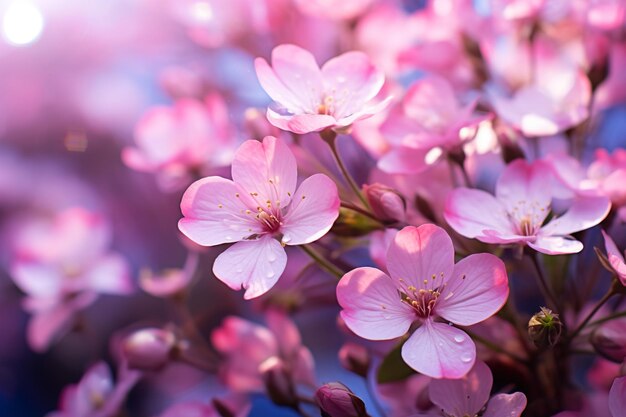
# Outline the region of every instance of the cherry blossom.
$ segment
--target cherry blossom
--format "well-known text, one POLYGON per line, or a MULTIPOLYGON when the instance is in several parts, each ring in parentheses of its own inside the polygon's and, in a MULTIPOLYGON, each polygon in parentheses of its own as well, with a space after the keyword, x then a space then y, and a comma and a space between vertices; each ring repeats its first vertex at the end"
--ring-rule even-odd
POLYGON ((402 102, 392 109, 386 121, 381 127, 381 132, 392 145, 392 150, 379 160, 378 165, 385 172, 407 174, 418 173, 426 169, 437 160, 436 156, 459 147, 476 134, 478 124, 489 116, 472 116, 478 100, 472 100, 469 104, 461 106, 450 83, 440 76, 427 76, 411 85, 402 102), (437 150, 436 155, 432 150, 437 150))
POLYGON ((264 387, 263 372, 277 362, 284 364, 289 371, 289 376, 294 383, 315 386, 314 364, 311 352, 302 344, 299 331, 293 322, 283 313, 277 310, 269 310, 266 315, 267 327, 233 316, 226 317, 219 328, 213 331, 211 338, 213 345, 226 358, 220 371, 221 378, 228 387, 238 392, 252 392, 263 391, 264 387))
POLYGON ((512 394, 498 394, 490 398, 490 394, 493 382, 492 374, 488 366, 483 361, 477 361, 471 371, 461 379, 449 380, 444 379, 431 381, 429 387, 430 399, 445 417, 454 417, 477 416, 480 411, 482 417, 520 417, 526 406, 526 396, 520 392, 512 394))
POLYGON ((602 231, 605 243, 605 247, 609 263, 613 269, 617 277, 624 286, 626 286, 626 264, 624 256, 619 250, 613 240, 606 232, 602 231))
POLYGON ((319 239, 326 234, 338 216, 339 201, 336 184, 325 175, 316 174, 304 180, 296 190, 297 170, 295 158, 284 142, 273 137, 267 137, 261 142, 250 140, 241 145, 235 155, 232 166, 233 181, 220 177, 208 177, 193 183, 183 195, 181 209, 184 216, 179 223, 179 229, 189 238, 200 245, 209 246, 237 242, 225 251, 216 259, 213 269, 214 275, 234 289, 246 288, 245 299, 257 297, 268 291, 277 281, 285 268, 287 257, 283 246, 307 244, 319 239))
POLYGON ((553 191, 551 185, 552 177, 550 165, 542 161, 528 162, 524 160, 516 160, 507 166, 497 181, 495 196, 481 190, 464 188, 455 189, 448 197, 444 214, 445 219, 454 230, 464 236, 488 243, 527 245, 540 252, 551 255, 580 252, 583 248, 582 243, 572 238, 570 234, 596 226, 605 218, 610 208, 610 202, 604 197, 575 198, 564 215, 555 215, 548 223, 544 224, 552 208, 553 191))
POLYGON ((133 291, 126 262, 120 255, 108 250, 111 238, 108 224, 101 216, 81 208, 71 208, 58 213, 53 219, 36 219, 26 223, 16 239, 15 245, 16 257, 11 266, 11 272, 14 283, 27 295, 22 306, 34 315, 28 323, 27 337, 30 347, 37 351, 45 351, 52 342, 70 329, 75 314, 93 303, 100 294, 128 294, 133 291))
POLYGON ((106 363, 100 362, 91 367, 85 374, 78 384, 66 387, 62 395, 60 406, 60 410, 48 414, 47 417, 111 417, 118 412, 128 393, 139 380, 141 373, 137 371, 130 371, 122 367, 119 373, 118 382, 114 382, 110 369, 106 363))
POLYGON ((446 322, 467 326, 481 322, 497 312, 505 304, 509 291, 506 271, 503 262, 491 254, 474 254, 455 264, 453 242, 443 229, 433 225, 427 224, 419 227, 408 226, 397 233, 387 252, 387 267, 389 275, 375 268, 365 267, 358 268, 344 275, 337 287, 337 299, 342 308, 341 315, 349 329, 361 337, 372 340, 386 340, 400 337, 407 333, 414 323, 420 324, 402 347, 402 357, 407 364, 422 374, 436 378, 459 378, 465 375, 475 363, 476 347, 466 333, 446 322))
POLYGON ((255 67, 259 81, 266 92, 276 103, 267 110, 268 120, 278 128, 300 134, 319 131, 329 128, 344 130, 356 121, 370 117, 386 107, 390 98, 374 104, 373 100, 382 88, 384 81, 384 75, 374 67, 365 53, 355 51, 345 53, 326 62, 320 69, 313 55, 306 50, 290 44, 276 46, 272 52, 272 68, 264 58, 256 58, 255 67))
POLYGON ((172 107, 157 106, 145 113, 135 128, 135 139, 137 147, 128 147, 123 150, 122 158, 129 167, 139 171, 155 173, 159 184, 166 190, 176 189, 186 185, 193 180, 195 176, 206 173, 208 169, 227 165, 231 162, 234 149, 234 131, 228 119, 228 111, 222 98, 216 94, 211 94, 202 102, 187 98, 176 101, 172 107))

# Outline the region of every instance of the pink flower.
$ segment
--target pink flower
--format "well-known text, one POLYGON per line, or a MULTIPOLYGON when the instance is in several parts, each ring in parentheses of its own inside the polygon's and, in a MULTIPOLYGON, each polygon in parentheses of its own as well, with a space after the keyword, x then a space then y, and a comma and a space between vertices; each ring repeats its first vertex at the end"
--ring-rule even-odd
POLYGON ((268 291, 277 281, 285 268, 287 257, 283 246, 308 244, 322 237, 327 233, 338 216, 339 202, 337 187, 331 179, 322 174, 316 174, 304 180, 296 191, 297 169, 295 158, 285 143, 273 137, 267 137, 261 142, 250 140, 242 144, 235 154, 232 166, 233 181, 216 176, 204 178, 192 184, 183 195, 181 209, 184 217, 179 223, 180 231, 199 245, 208 246, 237 242, 217 257, 213 269, 215 276, 233 289, 246 288, 244 299, 257 297, 268 291))
POLYGON ((580 252, 583 247, 582 243, 572 238, 570 234, 596 226, 605 218, 610 209, 610 202, 604 197, 588 197, 575 199, 567 211, 561 216, 556 216, 544 226, 544 221, 550 213, 553 195, 551 170, 549 165, 542 161, 528 162, 524 160, 516 160, 507 166, 497 181, 495 196, 481 190, 464 188, 455 189, 449 196, 446 205, 444 216, 449 225, 461 235, 488 243, 506 244, 510 243, 525 244, 538 251, 550 255, 580 252))
POLYGON ((381 111, 388 103, 390 98, 373 105, 372 100, 380 91, 384 82, 384 75, 374 67, 364 53, 356 51, 345 53, 326 62, 320 69, 313 55, 305 49, 289 44, 276 46, 272 52, 272 68, 264 58, 257 58, 255 62, 256 72, 262 87, 276 103, 267 110, 268 120, 278 128, 300 134, 319 131, 327 128, 344 129, 350 126, 353 122, 367 118, 381 111))
POLYGON ((130 371, 122 367, 119 373, 119 378, 116 385, 113 381, 110 369, 105 362, 99 362, 88 370, 78 384, 69 386, 63 391, 59 410, 48 414, 47 417, 111 417, 115 415, 124 401, 128 393, 139 380, 141 373, 134 371, 130 371))
POLYGON ((615 379, 609 393, 609 408, 613 417, 618 417, 626 415, 626 377, 621 377, 615 379))
POLYGON ((103 217, 80 208, 72 208, 62 212, 52 219, 34 221, 25 225, 16 238, 16 256, 11 268, 12 277, 15 283, 27 296, 24 301, 24 308, 33 314, 27 329, 27 338, 32 350, 45 351, 52 342, 70 328, 74 314, 94 302, 99 293, 118 294, 127 294, 133 291, 126 262, 119 254, 107 251, 110 240, 110 231, 103 217))
POLYGON ((211 340, 215 348, 225 357, 220 372, 223 381, 230 389, 241 392, 264 391, 263 371, 271 365, 282 363, 289 372, 289 376, 292 382, 315 387, 314 364, 312 354, 301 342, 299 331, 292 321, 283 313, 276 310, 270 310, 266 315, 267 328, 241 318, 233 316, 228 317, 223 320, 222 325, 211 333, 211 340))
POLYGON ((207 97, 204 103, 191 99, 180 99, 171 107, 160 106, 150 109, 141 119, 136 126, 135 133, 136 148, 126 147, 122 153, 122 158, 126 165, 138 171, 155 173, 160 186, 166 190, 175 189, 188 184, 194 177, 212 168, 224 166, 232 161, 234 131, 228 120, 228 111, 222 98, 215 93, 207 97))
POLYGON ((626 180, 626 150, 622 149, 616 149, 611 155, 604 149, 600 149, 596 151, 594 162, 588 168, 587 174, 593 185, 597 187, 600 192, 610 198, 613 203, 618 206, 626 205, 626 187, 624 187, 626 180))
POLYGON ((459 147, 476 134, 478 124, 487 118, 486 116, 478 117, 472 116, 478 101, 474 100, 465 106, 461 106, 449 82, 438 76, 431 75, 415 82, 407 92, 402 102, 392 109, 388 118, 381 128, 381 132, 389 141, 394 148, 378 161, 378 166, 383 170, 390 173, 412 174, 422 172, 439 158, 432 156, 431 150, 438 148, 438 156, 444 151, 459 147))
POLYGON ((557 134, 577 125, 585 120, 589 114, 589 104, 591 97, 591 83, 583 71, 574 64, 562 57, 556 56, 555 52, 535 48, 539 50, 530 52, 535 55, 534 67, 530 68, 534 77, 532 82, 519 88, 509 96, 493 89, 490 91, 491 101, 498 116, 529 137, 548 136, 557 134))
POLYGON ((402 357, 407 364, 422 374, 436 378, 460 378, 470 370, 475 361, 476 347, 467 334, 446 322, 464 326, 473 325, 486 319, 497 312, 505 304, 509 291, 505 265, 495 256, 488 254, 473 254, 455 265, 453 244, 450 238, 442 228, 429 224, 418 227, 408 226, 398 232, 388 250, 386 263, 389 275, 377 269, 366 267, 358 268, 344 275, 337 287, 337 299, 342 308, 341 315, 349 329, 361 337, 372 340, 387 340, 403 336, 415 322, 421 324, 402 346, 402 357))
POLYGON ((621 281, 622 285, 626 286, 626 266, 625 259, 623 255, 618 249, 614 241, 606 232, 602 231, 603 236, 605 241, 605 248, 607 253, 607 257, 611 266, 613 269, 618 279, 621 281))
POLYGON ((190 252, 187 257, 184 267, 181 269, 168 269, 163 271, 159 274, 155 275, 149 270, 142 270, 140 276, 140 287, 146 292, 156 297, 169 297, 181 293, 189 285, 193 278, 198 265, 199 257, 198 253, 190 252))
POLYGON ((490 394, 493 382, 492 374, 488 366, 483 361, 477 361, 471 371, 463 379, 451 380, 434 380, 430 382, 429 391, 431 401, 441 410, 443 415, 447 417, 453 417, 476 416, 485 406, 486 408, 480 415, 484 417, 520 417, 526 406, 527 400, 524 394, 520 392, 509 394, 498 394, 490 398, 490 394))

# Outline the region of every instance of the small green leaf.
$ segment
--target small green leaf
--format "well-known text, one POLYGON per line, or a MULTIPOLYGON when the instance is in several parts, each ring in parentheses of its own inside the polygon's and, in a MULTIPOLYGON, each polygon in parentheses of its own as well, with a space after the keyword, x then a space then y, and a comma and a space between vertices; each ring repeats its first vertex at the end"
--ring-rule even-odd
POLYGON ((377 383, 387 383, 401 381, 416 373, 416 372, 405 363, 401 355, 401 349, 406 339, 404 337, 399 344, 387 354, 377 371, 377 383))

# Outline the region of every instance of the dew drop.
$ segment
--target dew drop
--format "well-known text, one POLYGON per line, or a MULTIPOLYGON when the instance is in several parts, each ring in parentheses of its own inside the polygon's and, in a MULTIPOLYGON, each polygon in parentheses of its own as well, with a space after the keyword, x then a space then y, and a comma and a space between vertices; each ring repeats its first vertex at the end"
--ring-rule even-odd
POLYGON ((243 271, 243 269, 241 268, 237 268, 236 271, 238 273, 242 273, 243 271))
POLYGON ((465 339, 465 337, 461 335, 458 335, 454 336, 454 341, 457 343, 462 343, 465 339))
POLYGON ((275 262, 277 258, 276 257, 274 254, 270 254, 269 256, 268 254, 268 261, 271 262, 275 262))
POLYGON ((462 362, 467 363, 471 362, 472 358, 472 356, 468 354, 466 354, 462 356, 461 359, 462 362))
POLYGON ((268 271, 266 275, 268 277, 266 278, 271 278, 275 276, 275 273, 272 271, 268 271))
POLYGON ((232 240, 232 237, 230 236, 226 236, 225 239, 228 240, 232 240))

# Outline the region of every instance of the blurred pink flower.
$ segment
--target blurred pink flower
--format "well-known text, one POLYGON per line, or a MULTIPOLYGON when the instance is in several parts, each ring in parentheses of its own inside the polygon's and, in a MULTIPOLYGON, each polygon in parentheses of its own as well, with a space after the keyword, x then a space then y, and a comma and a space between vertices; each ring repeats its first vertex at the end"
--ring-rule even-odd
POLYGON ((109 366, 104 362, 99 362, 90 368, 84 375, 78 384, 66 387, 62 394, 59 410, 48 414, 47 417, 112 417, 117 414, 128 393, 141 377, 141 373, 137 371, 129 371, 122 366, 119 371, 117 383, 114 383, 109 366))
MULTIPOLYGON (((535 58, 529 60, 528 65, 531 78, 528 83, 519 87, 511 94, 492 88, 488 90, 493 108, 498 116, 525 135, 531 137, 555 135, 581 123, 589 116, 589 105, 591 98, 591 84, 584 71, 566 58, 560 56, 549 47, 539 44, 529 52, 535 58)), ((511 70, 519 71, 519 69, 511 68, 511 70)))
POLYGON ((249 400, 246 396, 238 394, 231 394, 226 396, 213 398, 210 403, 206 403, 198 401, 192 401, 175 404, 171 406, 160 415, 160 417, 220 417, 224 416, 223 411, 227 410, 229 416, 236 417, 246 417, 250 413, 252 406, 249 400))
POLYGON ((609 408, 613 417, 620 417, 626 415, 626 377, 621 377, 615 379, 609 393, 609 408))
POLYGON ((618 206, 622 206, 626 205, 626 188, 624 185, 626 182, 626 150, 622 149, 616 149, 612 154, 603 149, 598 149, 595 154, 595 159, 588 169, 587 174, 593 185, 603 194, 610 198, 614 205, 618 206))
POLYGON ((107 251, 110 241, 110 231, 104 219, 99 215, 80 208, 71 208, 57 214, 54 218, 44 220, 38 219, 26 224, 16 238, 15 249, 16 255, 11 267, 12 277, 15 283, 27 296, 24 301, 24 308, 34 315, 28 325, 27 334, 28 342, 32 349, 38 351, 45 351, 53 341, 69 329, 75 313, 94 302, 99 293, 118 294, 128 294, 133 291, 126 262, 119 254, 107 251))
POLYGON ((481 190, 464 188, 455 189, 448 197, 444 214, 445 219, 454 230, 465 237, 474 238, 486 243, 506 244, 508 243, 525 244, 538 251, 550 255, 580 252, 583 248, 582 243, 572 238, 570 234, 596 226, 605 218, 610 209, 610 202, 604 197, 576 198, 563 216, 556 216, 546 224, 543 224, 551 210, 553 194, 551 184, 551 170, 549 165, 543 161, 528 162, 524 160, 516 160, 507 166, 497 182, 495 196, 481 190))
POLYGON ((220 373, 224 383, 231 389, 237 391, 250 392, 263 391, 264 387, 263 371, 269 364, 280 363, 287 369, 291 380, 295 384, 303 384, 315 388, 314 364, 312 355, 308 348, 302 345, 300 334, 297 328, 287 315, 277 310, 268 310, 265 317, 268 328, 235 316, 226 317, 219 328, 215 329, 211 335, 211 340, 215 348, 225 357, 220 373))
POLYGON ((126 165, 136 170, 156 174, 160 186, 166 190, 176 189, 187 185, 196 177, 206 173, 212 168, 228 165, 231 161, 235 145, 233 129, 228 120, 228 110, 222 98, 216 94, 210 94, 203 103, 189 98, 180 99, 171 107, 160 106, 150 109, 141 119, 136 126, 135 133, 136 148, 126 147, 122 153, 122 158, 126 165))
POLYGON ((237 242, 217 257, 213 267, 214 275, 233 289, 246 289, 244 299, 257 297, 268 291, 280 277, 288 260, 283 246, 307 244, 319 239, 327 233, 338 216, 339 202, 336 184, 324 174, 316 174, 304 180, 296 191, 297 171, 296 160, 284 141, 271 137, 267 137, 261 142, 250 140, 241 145, 235 155, 232 166, 233 181, 214 176, 194 182, 183 195, 181 209, 184 217, 179 222, 180 231, 199 245, 208 246, 237 242))
POLYGON ((421 324, 402 346, 402 356, 406 363, 420 373, 435 378, 460 378, 470 370, 475 360, 476 348, 470 337, 462 331, 446 323, 434 320, 439 318, 458 325, 467 326, 481 322, 497 312, 505 304, 509 291, 505 265, 495 256, 488 254, 474 254, 454 264, 454 246, 446 231, 436 226, 428 224, 417 227, 408 226, 397 233, 387 253, 387 267, 389 275, 377 269, 366 267, 358 268, 344 275, 337 287, 337 299, 342 308, 341 315, 349 329, 361 337, 372 340, 387 340, 403 336, 416 321, 421 324))
POLYGON ((375 104, 371 102, 383 87, 384 75, 373 66, 366 54, 357 51, 347 52, 328 61, 320 69, 313 55, 306 50, 292 44, 282 44, 272 50, 272 68, 264 58, 256 58, 255 65, 257 75, 262 87, 275 103, 267 109, 268 120, 278 128, 300 134, 320 131, 327 128, 338 130, 346 130, 353 122, 370 117, 384 109, 389 102, 389 98, 375 104))
POLYGON ((167 269, 155 275, 151 271, 146 269, 141 272, 139 279, 140 288, 155 297, 168 297, 176 295, 185 290, 192 280, 198 264, 199 256, 197 252, 189 252, 183 269, 167 269))
POLYGON ((622 285, 626 286, 626 265, 624 255, 620 252, 612 238, 603 230, 602 233, 604 238, 606 251, 609 262, 614 271, 617 278, 621 281, 622 285))
POLYGON ((471 371, 463 379, 451 380, 434 380, 430 382, 429 391, 431 401, 442 411, 442 415, 449 417, 455 417, 474 416, 485 407, 487 408, 480 415, 484 417, 520 417, 527 404, 526 396, 520 392, 509 394, 498 394, 490 398, 490 394, 493 382, 492 374, 488 366, 483 361, 477 361, 471 371))
POLYGON ((421 79, 412 84, 401 102, 392 109, 386 121, 381 127, 381 132, 392 145, 392 150, 379 160, 378 165, 382 170, 391 173, 411 174, 422 172, 439 158, 432 156, 431 150, 439 148, 438 154, 461 146, 463 142, 472 139, 476 133, 478 124, 490 116, 472 116, 478 100, 474 100, 465 106, 461 106, 450 83, 439 76, 432 75, 421 79))
POLYGON ((373 0, 296 0, 295 3, 302 13, 308 14, 312 16, 340 20, 347 20, 355 18, 362 13, 369 7, 373 0))

